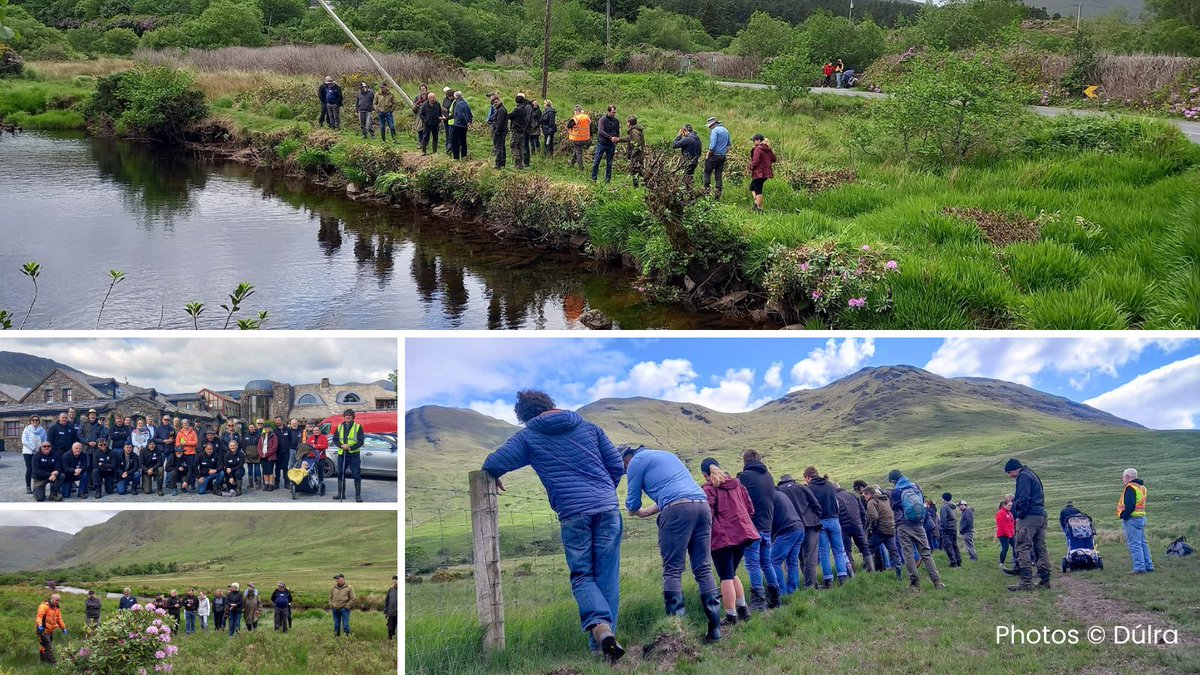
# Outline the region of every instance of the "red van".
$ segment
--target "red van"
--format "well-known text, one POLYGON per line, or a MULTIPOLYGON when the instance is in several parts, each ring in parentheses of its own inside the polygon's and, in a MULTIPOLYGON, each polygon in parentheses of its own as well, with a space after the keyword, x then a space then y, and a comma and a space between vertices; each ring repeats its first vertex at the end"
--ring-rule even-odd
MULTIPOLYGON (((355 411, 355 421, 362 426, 364 433, 373 434, 385 434, 398 435, 398 410, 384 410, 382 411, 355 411)), ((344 418, 340 413, 326 418, 320 422, 320 429, 323 434, 329 434, 331 430, 342 424, 344 418)))

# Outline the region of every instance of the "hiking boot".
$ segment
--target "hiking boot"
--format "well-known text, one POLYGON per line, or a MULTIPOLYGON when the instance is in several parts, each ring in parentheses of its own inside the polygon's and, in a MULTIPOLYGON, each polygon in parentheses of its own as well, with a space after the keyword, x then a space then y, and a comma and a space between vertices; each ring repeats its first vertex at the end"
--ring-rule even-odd
POLYGON ((738 615, 736 614, 725 613, 720 625, 727 626, 732 626, 737 624, 739 620, 738 615))
POLYGON ((239 484, 236 489, 236 496, 242 496, 243 492, 242 486, 239 484))
POLYGON ((1038 590, 1051 590, 1051 584, 1049 579, 1041 579, 1037 585, 1038 590))
POLYGON ((822 589, 829 590, 833 588, 833 579, 825 579, 823 582, 822 589))
POLYGON ((751 618, 751 614, 750 609, 747 605, 740 605, 736 607, 737 616, 738 620, 743 622, 747 621, 751 618))
POLYGON ((837 584, 839 587, 845 584, 847 579, 847 576, 843 575, 841 575, 837 577, 837 584))
POLYGON ((354 482, 355 496, 355 500, 358 504, 363 502, 361 495, 361 486, 362 482, 361 479, 356 479, 354 482))
POLYGON ((945 589, 945 585, 942 581, 938 580, 934 582, 934 588, 937 590, 941 590, 945 589))
POLYGON ((920 590, 920 581, 919 577, 915 576, 910 576, 910 588, 914 590, 920 590))
POLYGON ((27 487, 27 491, 26 494, 28 495, 32 495, 33 493, 31 487, 27 487))
POLYGON ((701 595, 701 600, 707 620, 707 632, 705 636, 705 643, 718 642, 721 638, 720 626, 722 622, 722 614, 721 595, 719 589, 715 589, 707 593, 701 595))
POLYGON ((686 611, 684 596, 682 591, 663 591, 665 612, 667 616, 684 616, 686 611))
POLYGON ((1001 571, 1005 574, 1012 576, 1019 576, 1020 572, 1016 567, 1010 568, 1006 568, 1001 565, 1001 571))
POLYGON ((750 607, 756 612, 766 611, 767 607, 767 602, 765 590, 760 588, 752 588, 752 592, 750 602, 750 607))
POLYGON ((164 496, 164 493, 162 489, 160 487, 157 491, 156 495, 160 497, 164 496))
POLYGON ((773 609, 782 605, 782 599, 779 587, 777 586, 767 586, 767 603, 768 609, 773 609))
POLYGON ((610 664, 614 664, 625 654, 625 650, 617 641, 609 624, 601 623, 591 628, 592 637, 600 646, 601 653, 610 664))
POLYGON ((1022 580, 1019 584, 1011 585, 1007 587, 1009 591, 1015 592, 1032 591, 1036 588, 1031 580, 1022 580))

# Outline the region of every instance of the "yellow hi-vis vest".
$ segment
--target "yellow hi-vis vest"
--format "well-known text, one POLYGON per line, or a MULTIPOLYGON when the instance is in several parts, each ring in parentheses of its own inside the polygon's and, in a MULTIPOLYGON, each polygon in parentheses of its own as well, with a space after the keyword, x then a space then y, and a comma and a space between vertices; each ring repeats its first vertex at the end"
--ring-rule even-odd
POLYGON ((572 142, 582 142, 591 140, 591 118, 585 113, 580 113, 572 118, 575 122, 574 127, 568 130, 568 140, 572 142))
POLYGON ((337 428, 338 455, 342 455, 343 453, 358 454, 362 448, 350 450, 347 446, 356 442, 362 433, 362 428, 360 424, 355 423, 350 427, 348 439, 344 424, 339 424, 337 428))
MULTIPOLYGON (((1143 518, 1147 515, 1145 510, 1147 495, 1147 490, 1145 486, 1130 481, 1125 487, 1127 489, 1133 489, 1136 496, 1136 502, 1131 517, 1139 518, 1143 518)), ((1118 501, 1116 514, 1119 519, 1125 507, 1125 491, 1123 489, 1118 501)))

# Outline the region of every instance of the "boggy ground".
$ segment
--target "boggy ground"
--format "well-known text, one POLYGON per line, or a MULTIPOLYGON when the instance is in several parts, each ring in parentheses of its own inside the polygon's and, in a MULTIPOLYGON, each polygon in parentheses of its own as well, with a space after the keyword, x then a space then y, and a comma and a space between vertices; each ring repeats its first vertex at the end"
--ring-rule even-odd
MULTIPOLYGON (((1006 152, 953 168, 901 160, 886 150, 867 155, 847 139, 870 126, 868 102, 821 96, 784 108, 772 92, 730 90, 702 78, 554 73, 549 94, 564 122, 575 102, 595 111, 615 102, 620 119, 636 114, 651 146, 662 147, 685 122, 701 129, 708 114, 722 118, 735 140, 722 203, 702 205, 685 223, 702 256, 678 250, 664 224, 651 217, 644 190, 632 188, 619 160, 611 189, 590 188, 586 176, 567 167, 565 157, 535 158, 530 172, 493 171, 482 121, 487 112, 482 92, 537 91, 536 78, 523 72, 469 71, 451 86, 465 90, 479 120, 470 138, 473 161, 452 166, 441 156, 420 165, 390 148, 412 154, 415 134, 404 130, 397 146, 358 138, 353 114, 344 114, 341 134, 310 134, 316 113, 312 81, 259 73, 205 73, 197 80, 208 96, 212 117, 200 142, 219 142, 245 160, 281 165, 328 183, 353 183, 369 196, 417 200, 479 215, 481 222, 532 245, 578 248, 590 255, 621 260, 646 273, 648 297, 696 304, 809 327, 920 329, 1019 328, 1183 328, 1200 326, 1200 156, 1174 129, 1149 123, 1129 123, 1119 143, 1076 142, 1078 135, 1109 132, 1057 126, 1075 124, 1031 119, 1024 127, 1025 140, 1006 152), (831 241, 851 252, 865 246, 899 264, 897 272, 870 286, 865 308, 835 307, 813 314, 804 284, 792 284, 789 297, 769 303, 768 281, 777 259, 772 251, 831 241), (767 213, 750 214, 745 160, 753 133, 768 135, 781 161, 766 189, 767 213)), ((31 89, 80 86, 76 81, 45 81, 16 84, 27 100, 31 89)), ((401 109, 397 124, 408 130, 410 120, 401 109)))

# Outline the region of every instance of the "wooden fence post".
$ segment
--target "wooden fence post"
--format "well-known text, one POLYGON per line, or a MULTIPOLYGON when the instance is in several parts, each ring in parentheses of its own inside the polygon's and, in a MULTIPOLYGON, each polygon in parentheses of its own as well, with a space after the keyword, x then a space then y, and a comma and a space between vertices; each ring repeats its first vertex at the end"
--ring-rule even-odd
POLYGON ((485 627, 483 645, 485 652, 505 648, 504 612, 501 582, 497 490, 495 479, 483 470, 469 473, 470 496, 472 515, 474 572, 477 608, 481 624, 485 627))

